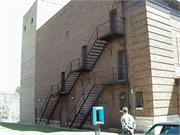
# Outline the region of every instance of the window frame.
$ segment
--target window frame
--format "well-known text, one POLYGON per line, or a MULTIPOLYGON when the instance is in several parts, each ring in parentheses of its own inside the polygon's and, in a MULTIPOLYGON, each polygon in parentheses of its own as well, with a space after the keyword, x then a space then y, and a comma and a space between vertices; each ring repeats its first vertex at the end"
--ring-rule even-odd
POLYGON ((139 107, 139 109, 143 108, 144 104, 143 106, 143 92, 136 92, 136 109, 138 109, 139 107))
POLYGON ((126 105, 126 93, 125 92, 121 92, 119 95, 119 103, 120 111, 122 111, 123 107, 127 106, 126 105), (124 94, 124 99, 121 99, 121 98, 124 94), (122 102, 123 100, 123 104, 122 102))

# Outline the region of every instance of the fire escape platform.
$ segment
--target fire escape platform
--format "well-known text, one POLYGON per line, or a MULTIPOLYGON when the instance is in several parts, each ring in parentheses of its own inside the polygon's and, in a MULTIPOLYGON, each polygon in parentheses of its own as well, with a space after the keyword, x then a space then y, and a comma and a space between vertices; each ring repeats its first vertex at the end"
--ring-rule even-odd
POLYGON ((120 37, 123 37, 123 33, 115 32, 112 32, 108 33, 100 37, 99 36, 99 40, 110 41, 120 37))
POLYGON ((100 85, 104 85, 117 84, 122 84, 126 83, 126 79, 120 79, 122 80, 111 81, 100 84, 100 85))

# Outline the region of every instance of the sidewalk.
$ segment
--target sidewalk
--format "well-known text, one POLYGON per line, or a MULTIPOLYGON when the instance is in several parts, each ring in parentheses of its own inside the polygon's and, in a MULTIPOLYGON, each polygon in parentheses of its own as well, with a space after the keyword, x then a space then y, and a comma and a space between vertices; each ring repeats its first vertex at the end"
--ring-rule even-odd
MULTIPOLYGON (((93 132, 59 132, 58 135, 95 135, 95 132, 91 131, 93 132)), ((116 133, 104 132, 100 132, 100 135, 123 135, 121 134, 116 133)), ((143 135, 139 133, 137 134, 134 135, 143 135)), ((54 133, 53 135, 55 135, 54 133)))

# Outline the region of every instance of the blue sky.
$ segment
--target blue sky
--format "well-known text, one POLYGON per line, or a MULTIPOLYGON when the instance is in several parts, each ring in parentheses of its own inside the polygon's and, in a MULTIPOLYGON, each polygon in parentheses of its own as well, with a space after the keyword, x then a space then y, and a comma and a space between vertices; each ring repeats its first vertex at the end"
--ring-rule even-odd
MULTIPOLYGON (((28 10, 33 4, 36 0, 0 0, 0 92, 3 92, 10 93, 14 92, 17 87, 20 86, 20 81, 21 61, 21 53, 22 35, 22 31, 23 17, 28 10)), ((63 7, 62 5, 65 5, 69 0, 38 0, 45 3, 46 3, 50 5, 53 5, 53 3, 58 3, 56 6, 59 4, 59 9, 63 7)), ((48 20, 45 20, 41 19, 41 20, 46 21, 48 20)))

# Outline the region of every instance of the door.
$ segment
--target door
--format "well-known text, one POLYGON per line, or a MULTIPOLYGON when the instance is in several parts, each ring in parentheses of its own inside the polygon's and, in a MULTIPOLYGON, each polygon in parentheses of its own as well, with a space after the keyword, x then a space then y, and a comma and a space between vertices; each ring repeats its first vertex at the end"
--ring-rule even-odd
POLYGON ((117 17, 117 12, 118 11, 114 10, 110 13, 110 24, 111 32, 118 32, 118 28, 117 17))
POLYGON ((60 127, 67 127, 66 122, 66 110, 60 110, 60 127))
POLYGON ((82 63, 84 64, 83 67, 86 68, 87 64, 86 66, 87 61, 84 60, 86 60, 87 52, 87 46, 86 45, 82 47, 82 63))
POLYGON ((100 128, 105 129, 109 129, 109 103, 97 103, 96 106, 103 106, 104 110, 104 125, 100 125, 100 128))
POLYGON ((126 71, 125 58, 125 51, 121 51, 119 52, 118 53, 118 79, 121 80, 122 79, 126 79, 126 71))
POLYGON ((65 72, 62 72, 61 75, 61 84, 62 92, 65 92, 65 72))

